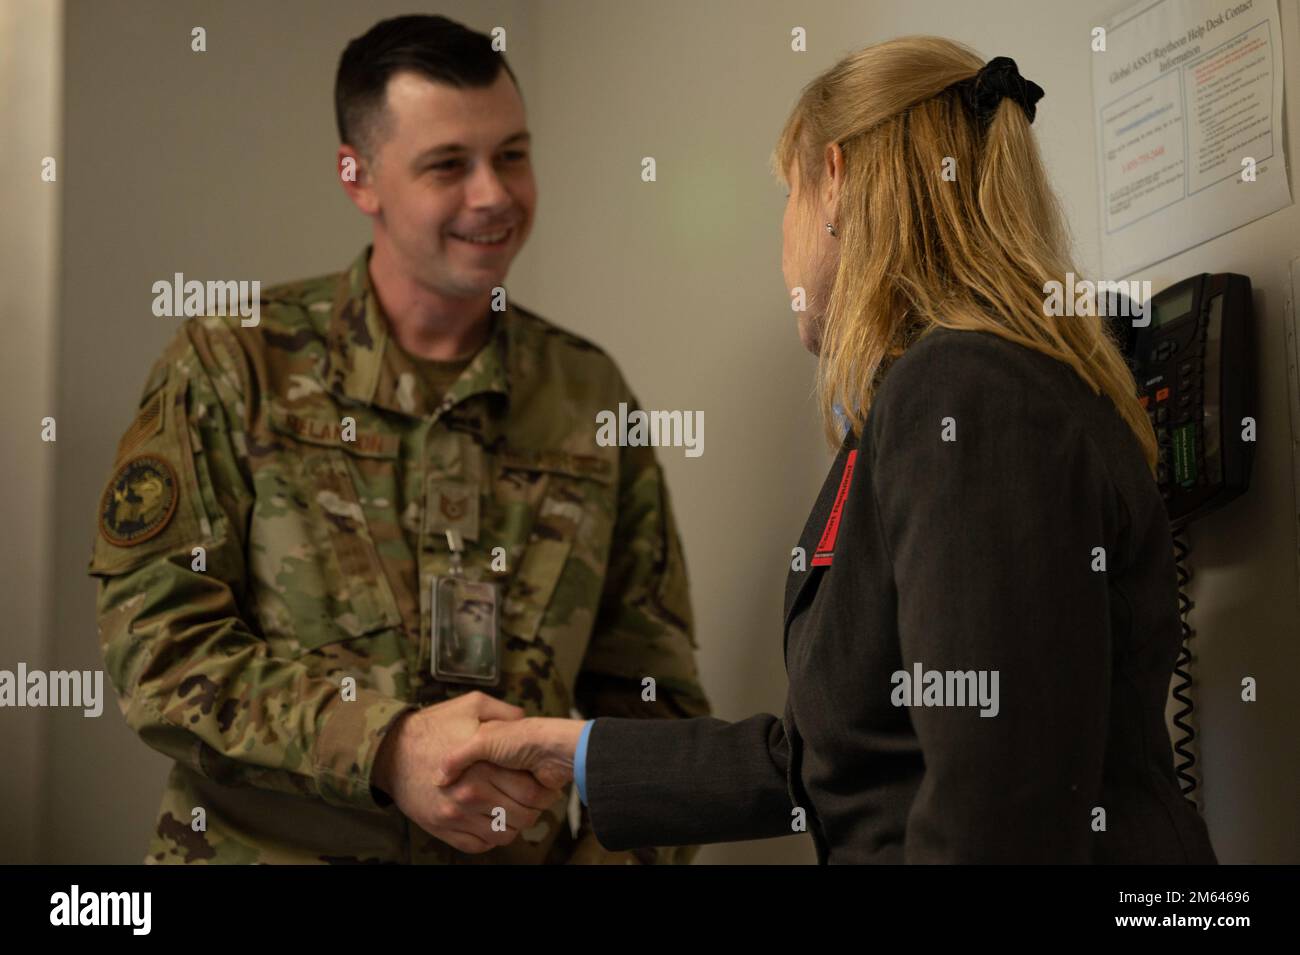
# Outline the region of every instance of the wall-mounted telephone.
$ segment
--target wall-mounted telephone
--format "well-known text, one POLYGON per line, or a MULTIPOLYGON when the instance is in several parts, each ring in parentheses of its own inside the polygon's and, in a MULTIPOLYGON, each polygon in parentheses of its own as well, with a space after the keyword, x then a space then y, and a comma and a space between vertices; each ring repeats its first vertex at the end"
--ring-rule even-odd
MULTIPOLYGON (((1180 705, 1172 720, 1180 734, 1174 742, 1175 770, 1184 796, 1192 800, 1199 784, 1195 766, 1191 664, 1194 658, 1190 643, 1195 634, 1189 615, 1194 604, 1187 591, 1192 575, 1187 562, 1190 552, 1185 525, 1244 493, 1249 484, 1254 442, 1242 440, 1243 418, 1254 417, 1251 283, 1247 277, 1231 273, 1199 274, 1181 281, 1150 298, 1145 326, 1113 324, 1138 388, 1138 396, 1155 430, 1159 447, 1157 479, 1172 526, 1182 643, 1174 671, 1173 699, 1180 705)), ((1119 314, 1134 315, 1130 302, 1119 314)))
POLYGON ((1248 489, 1254 443, 1242 440, 1243 417, 1253 416, 1251 378, 1253 372, 1251 283, 1247 277, 1230 273, 1202 274, 1185 279, 1150 298, 1147 326, 1127 329, 1126 351, 1142 403, 1156 432, 1161 454, 1156 475, 1174 530, 1223 505, 1248 489))

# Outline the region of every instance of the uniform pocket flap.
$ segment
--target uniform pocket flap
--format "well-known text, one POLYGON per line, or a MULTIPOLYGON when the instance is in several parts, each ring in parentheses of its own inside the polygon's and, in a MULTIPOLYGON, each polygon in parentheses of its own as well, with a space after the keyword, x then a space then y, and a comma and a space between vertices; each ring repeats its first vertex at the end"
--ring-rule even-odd
POLYGON ((539 450, 520 448, 503 448, 500 453, 500 464, 503 469, 532 471, 558 474, 608 483, 612 480, 613 468, 609 459, 594 455, 586 455, 557 450, 539 450))

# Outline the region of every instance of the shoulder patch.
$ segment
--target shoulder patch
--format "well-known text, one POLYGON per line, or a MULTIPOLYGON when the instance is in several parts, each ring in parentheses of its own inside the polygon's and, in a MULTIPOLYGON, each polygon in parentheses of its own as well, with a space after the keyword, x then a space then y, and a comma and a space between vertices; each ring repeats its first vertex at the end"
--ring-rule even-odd
POLYGON ((178 498, 177 478, 174 468, 160 456, 144 453, 120 465, 106 488, 100 504, 99 529, 105 539, 114 546, 125 547, 141 543, 157 535, 167 526, 175 512, 178 498))

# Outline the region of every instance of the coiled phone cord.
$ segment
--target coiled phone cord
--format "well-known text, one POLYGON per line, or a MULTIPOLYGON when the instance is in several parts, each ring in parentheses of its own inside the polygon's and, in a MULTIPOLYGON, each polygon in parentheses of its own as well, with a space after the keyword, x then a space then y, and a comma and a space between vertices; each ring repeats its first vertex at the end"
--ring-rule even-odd
POLYGON ((1182 635, 1182 641, 1174 672, 1178 682, 1173 685, 1172 698, 1182 706, 1173 716, 1173 725, 1181 734, 1173 745, 1176 758, 1175 769, 1183 796, 1196 803, 1195 794, 1199 780, 1192 772, 1197 760, 1191 748, 1196 736, 1193 726, 1187 721, 1193 713, 1193 700, 1188 694, 1192 686, 1190 668, 1193 658, 1189 642, 1196 632, 1189 622, 1189 614, 1194 605, 1185 588, 1193 575, 1185 562, 1191 551, 1184 528, 1173 533, 1173 539, 1178 585, 1179 612, 1182 635))

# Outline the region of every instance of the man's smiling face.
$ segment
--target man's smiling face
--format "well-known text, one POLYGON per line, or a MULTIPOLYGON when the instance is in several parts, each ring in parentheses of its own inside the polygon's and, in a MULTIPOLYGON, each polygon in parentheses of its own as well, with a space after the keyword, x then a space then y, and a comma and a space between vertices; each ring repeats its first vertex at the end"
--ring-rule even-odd
POLYGON ((503 69, 490 87, 458 89, 407 71, 394 74, 387 86, 385 116, 378 129, 368 170, 377 238, 390 244, 402 271, 415 282, 438 294, 452 298, 476 298, 503 284, 510 265, 530 233, 537 200, 523 102, 509 74, 503 69))

